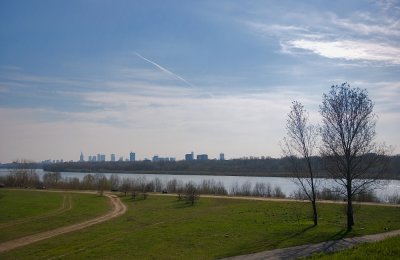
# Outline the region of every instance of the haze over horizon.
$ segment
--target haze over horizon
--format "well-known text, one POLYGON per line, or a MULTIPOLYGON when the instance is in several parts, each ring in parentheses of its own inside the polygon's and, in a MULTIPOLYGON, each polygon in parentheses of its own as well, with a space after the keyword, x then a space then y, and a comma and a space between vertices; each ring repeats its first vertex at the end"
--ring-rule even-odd
POLYGON ((138 159, 149 158, 156 154, 181 159, 189 152, 206 153, 213 159, 222 151, 228 159, 246 156, 264 156, 279 157, 281 153, 279 142, 285 134, 286 117, 293 99, 302 102, 315 123, 319 121, 318 106, 330 86, 347 82, 353 87, 366 88, 375 106, 374 111, 378 116, 376 129, 378 141, 394 147, 394 154, 400 154, 400 1, 390 0, 378 1, 167 1, 16 1, 0 1, 0 162, 4 163, 23 158, 39 161, 49 159, 78 160, 81 152, 86 156, 101 153, 127 157, 131 151, 136 152, 138 159))

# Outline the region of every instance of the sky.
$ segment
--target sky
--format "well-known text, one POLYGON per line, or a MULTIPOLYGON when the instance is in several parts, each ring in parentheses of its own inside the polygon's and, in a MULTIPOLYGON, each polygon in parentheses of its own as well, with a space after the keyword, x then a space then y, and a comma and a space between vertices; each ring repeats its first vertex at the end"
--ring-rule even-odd
POLYGON ((81 152, 87 157, 98 153, 105 154, 108 161, 111 153, 127 158, 132 150, 138 159, 150 158, 154 155, 182 159, 186 153, 205 153, 215 159, 222 151, 227 159, 248 156, 281 157, 280 141, 285 135, 286 120, 292 100, 302 102, 314 123, 320 122, 319 108, 323 93, 327 93, 331 86, 347 82, 353 87, 365 88, 375 105, 377 141, 392 145, 394 155, 400 152, 400 1, 391 0, 379 1, 206 1, 121 1, 89 0, 75 1, 41 0, 37 1, 1 0, 0 8, 0 162, 5 163, 21 158, 37 161, 49 159, 78 160, 81 152))

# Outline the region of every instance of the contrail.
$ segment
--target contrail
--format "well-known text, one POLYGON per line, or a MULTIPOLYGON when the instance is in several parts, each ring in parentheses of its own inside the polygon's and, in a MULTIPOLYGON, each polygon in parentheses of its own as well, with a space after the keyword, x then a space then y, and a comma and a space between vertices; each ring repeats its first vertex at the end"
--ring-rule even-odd
POLYGON ((167 73, 178 79, 183 82, 187 84, 188 86, 193 87, 193 85, 186 80, 180 76, 163 67, 155 62, 146 58, 139 54, 140 53, 135 52, 135 55, 147 62, 155 66, 162 71, 167 73))

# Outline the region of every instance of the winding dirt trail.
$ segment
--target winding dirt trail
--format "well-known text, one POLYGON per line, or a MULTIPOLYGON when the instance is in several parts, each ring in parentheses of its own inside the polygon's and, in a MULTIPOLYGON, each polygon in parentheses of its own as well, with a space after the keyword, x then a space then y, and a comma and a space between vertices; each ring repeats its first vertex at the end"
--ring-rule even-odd
POLYGON ((111 219, 119 216, 125 213, 127 209, 126 207, 116 195, 106 193, 105 195, 110 199, 112 206, 112 210, 106 214, 93 219, 82 222, 68 226, 62 227, 56 229, 43 232, 31 235, 13 240, 5 242, 0 244, 0 253, 14 249, 20 247, 43 240, 54 237, 59 235, 64 234, 82 229, 96 224, 104 222, 111 219))

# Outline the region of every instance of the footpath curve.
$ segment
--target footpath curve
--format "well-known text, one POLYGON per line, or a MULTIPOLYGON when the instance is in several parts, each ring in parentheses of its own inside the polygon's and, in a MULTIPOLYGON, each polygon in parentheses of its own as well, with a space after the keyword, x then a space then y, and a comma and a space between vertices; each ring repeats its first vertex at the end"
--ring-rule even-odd
POLYGON ((0 244, 0 253, 7 251, 33 243, 50 238, 63 234, 75 231, 97 224, 107 221, 111 219, 119 216, 125 213, 127 209, 126 207, 116 195, 106 193, 105 195, 110 199, 112 206, 112 210, 106 214, 95 218, 90 220, 67 226, 35 234, 23 237, 5 242, 0 244))
POLYGON ((271 260, 286 259, 295 259, 309 256, 315 253, 331 253, 351 248, 357 244, 377 242, 391 237, 400 235, 400 230, 389 231, 391 232, 368 235, 358 237, 346 238, 338 240, 328 241, 315 244, 309 244, 291 247, 272 250, 260 252, 252 254, 236 256, 222 259, 223 260, 256 260, 267 259, 271 260))

